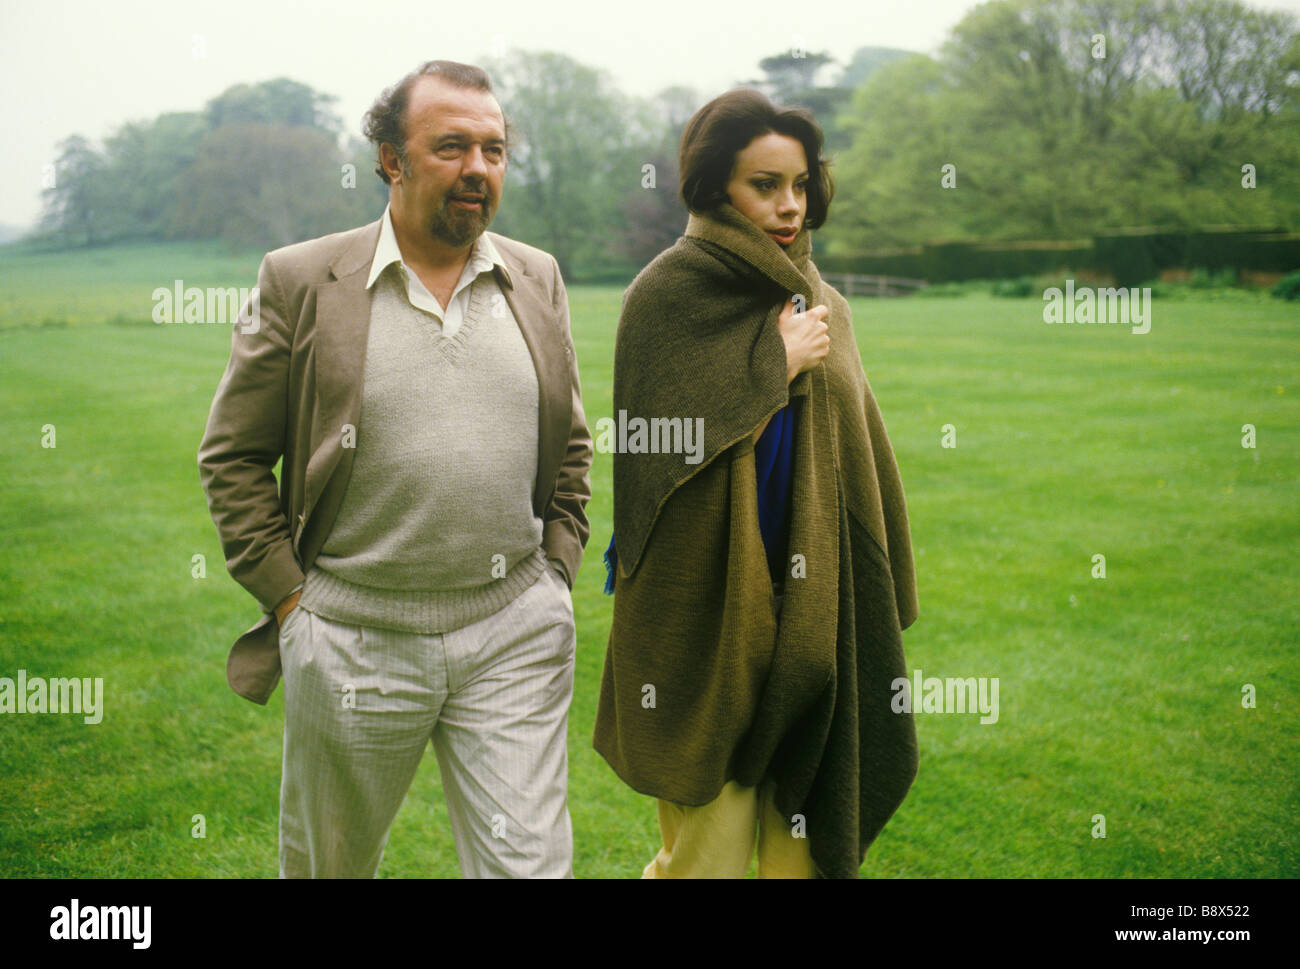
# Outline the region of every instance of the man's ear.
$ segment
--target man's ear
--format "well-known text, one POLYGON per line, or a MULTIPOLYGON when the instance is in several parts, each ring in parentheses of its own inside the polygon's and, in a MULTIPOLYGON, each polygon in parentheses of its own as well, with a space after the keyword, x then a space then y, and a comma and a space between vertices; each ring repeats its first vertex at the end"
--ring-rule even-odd
POLYGON ((390 179, 390 183, 395 184, 401 182, 402 166, 395 150, 391 144, 384 142, 379 146, 380 163, 390 179))

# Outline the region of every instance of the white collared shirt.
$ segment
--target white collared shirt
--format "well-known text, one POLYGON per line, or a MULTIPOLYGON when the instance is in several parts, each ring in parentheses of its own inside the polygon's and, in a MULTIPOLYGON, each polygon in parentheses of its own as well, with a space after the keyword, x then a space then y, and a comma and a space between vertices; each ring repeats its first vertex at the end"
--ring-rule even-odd
POLYGON ((395 262, 405 285, 407 297, 412 306, 433 316, 440 322, 443 337, 453 338, 461 325, 468 308, 471 284, 483 272, 491 272, 494 265, 499 265, 509 281, 509 274, 497 250, 485 233, 480 234, 474 243, 469 257, 445 310, 403 258, 392 223, 390 207, 386 207, 377 244, 366 287, 368 291, 387 267, 395 262))

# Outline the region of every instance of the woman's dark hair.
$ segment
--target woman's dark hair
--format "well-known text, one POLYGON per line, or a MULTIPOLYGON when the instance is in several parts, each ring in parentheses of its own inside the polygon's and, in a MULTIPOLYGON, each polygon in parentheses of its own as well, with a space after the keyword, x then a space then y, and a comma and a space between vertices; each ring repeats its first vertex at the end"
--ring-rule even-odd
POLYGON ((705 104, 688 122, 683 132, 679 153, 682 199, 690 212, 704 213, 727 200, 726 187, 734 167, 735 156, 755 139, 767 133, 776 133, 794 138, 802 144, 809 167, 806 222, 809 229, 819 228, 826 220, 834 190, 828 163, 821 155, 824 138, 821 129, 807 109, 790 107, 777 108, 762 92, 742 87, 728 92, 705 104))
MULTIPOLYGON (((363 117, 362 130, 366 137, 374 144, 377 155, 376 173, 387 185, 391 180, 378 161, 378 154, 381 144, 388 143, 393 147, 404 172, 409 173, 406 151, 405 115, 411 88, 420 77, 429 76, 437 77, 455 87, 478 90, 495 95, 488 74, 477 66, 445 60, 433 60, 425 63, 382 92, 363 117)), ((510 136, 510 127, 508 119, 505 124, 507 143, 510 136)))

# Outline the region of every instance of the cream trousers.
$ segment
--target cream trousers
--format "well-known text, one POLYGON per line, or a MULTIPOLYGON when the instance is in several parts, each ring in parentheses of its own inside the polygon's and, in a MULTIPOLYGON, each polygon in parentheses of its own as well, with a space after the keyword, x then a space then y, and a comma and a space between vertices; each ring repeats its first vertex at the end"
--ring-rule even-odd
POLYGON ((567 802, 567 717, 572 695, 576 641, 571 596, 565 583, 548 566, 532 585, 498 613, 450 633, 427 635, 376 629, 331 620, 298 607, 287 616, 279 638, 286 696, 279 849, 281 877, 374 877, 393 821, 430 741, 435 750, 460 867, 464 877, 572 877, 572 834, 567 802))
POLYGON ((772 800, 774 789, 770 783, 745 788, 729 780, 715 800, 704 806, 686 806, 659 799, 657 812, 664 846, 643 871, 643 878, 744 878, 753 857, 756 831, 758 842, 757 878, 812 878, 817 874, 800 824, 777 813, 772 800))

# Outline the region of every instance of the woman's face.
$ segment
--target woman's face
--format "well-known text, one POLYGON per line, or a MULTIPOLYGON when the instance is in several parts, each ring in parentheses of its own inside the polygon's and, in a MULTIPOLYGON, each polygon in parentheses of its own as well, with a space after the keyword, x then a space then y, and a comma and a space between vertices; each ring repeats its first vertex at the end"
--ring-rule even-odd
POLYGON ((801 142, 790 136, 770 132, 756 138, 736 155, 726 192, 731 204, 784 248, 789 245, 802 227, 807 208, 807 185, 809 177, 805 153, 801 142))

